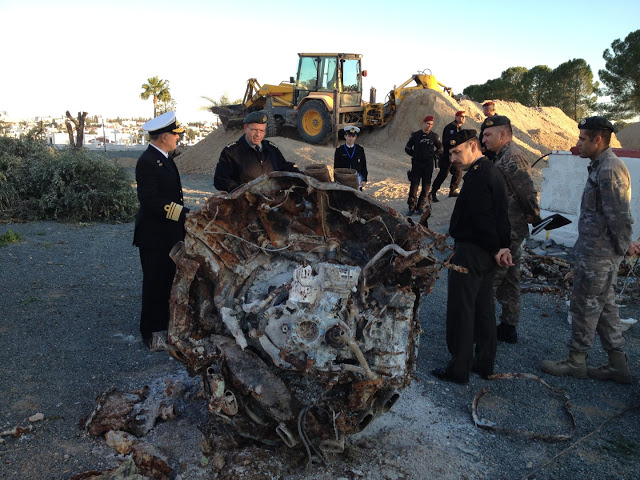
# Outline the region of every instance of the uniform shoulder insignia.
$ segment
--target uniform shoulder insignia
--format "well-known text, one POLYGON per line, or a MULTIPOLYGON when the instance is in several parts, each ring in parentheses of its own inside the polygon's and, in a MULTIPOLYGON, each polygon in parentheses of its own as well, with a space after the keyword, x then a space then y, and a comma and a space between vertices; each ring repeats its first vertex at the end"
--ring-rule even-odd
POLYGON ((160 160, 156 160, 157 164, 158 167, 162 167, 163 165, 163 164, 160 160))
POLYGON ((474 165, 473 169, 476 170, 479 168, 479 165, 475 164, 477 165, 474 165))
POLYGON ((236 142, 235 140, 234 142, 232 142, 228 144, 227 144, 225 148, 228 148, 233 146, 237 143, 236 142))
POLYGON ((508 165, 508 167, 511 172, 515 172, 518 168, 517 164, 514 162, 510 162, 508 165))
POLYGON ((277 149, 278 149, 277 145, 273 143, 272 142, 267 140, 267 143, 271 146, 277 149))

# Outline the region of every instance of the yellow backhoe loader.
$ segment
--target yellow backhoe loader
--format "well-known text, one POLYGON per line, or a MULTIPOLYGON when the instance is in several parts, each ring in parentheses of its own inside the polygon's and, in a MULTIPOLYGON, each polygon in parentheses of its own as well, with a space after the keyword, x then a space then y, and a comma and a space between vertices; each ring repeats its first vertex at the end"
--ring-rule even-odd
POLYGON ((451 89, 438 82, 432 74, 423 72, 414 75, 401 85, 388 93, 385 103, 375 103, 375 88, 371 89, 369 102, 362 100, 362 79, 367 72, 361 69, 361 54, 334 53, 300 53, 296 78, 290 77, 289 82, 282 82, 278 85, 262 85, 254 78, 249 78, 242 104, 211 107, 211 111, 219 116, 225 129, 241 127, 244 116, 251 111, 264 110, 267 115, 267 136, 276 136, 283 126, 295 127, 301 138, 308 143, 317 144, 326 142, 332 132, 336 132, 348 125, 363 127, 384 127, 391 119, 398 105, 410 91, 428 88, 451 93, 451 89), (416 83, 412 86, 407 86, 412 82, 416 83))

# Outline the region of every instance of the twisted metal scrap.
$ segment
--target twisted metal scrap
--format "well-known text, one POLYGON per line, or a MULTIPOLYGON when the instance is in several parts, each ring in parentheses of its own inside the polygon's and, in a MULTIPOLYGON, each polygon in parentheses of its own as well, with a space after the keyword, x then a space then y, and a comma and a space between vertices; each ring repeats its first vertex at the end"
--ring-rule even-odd
POLYGON ((417 315, 420 303, 432 289, 442 265, 433 253, 448 250, 447 238, 410 221, 397 212, 358 190, 289 172, 276 172, 247 183, 230 193, 211 196, 202 210, 188 215, 185 240, 171 251, 177 268, 172 290, 168 337, 172 355, 194 375, 202 375, 209 411, 230 424, 241 435, 267 443, 283 441, 288 446, 304 447, 310 460, 323 457, 316 452, 338 451, 346 435, 362 430, 374 418, 387 412, 413 377, 421 331, 417 315))
MULTIPOLYGON (((551 442, 558 441, 569 441, 574 435, 553 435, 545 434, 523 429, 510 429, 498 427, 492 422, 486 419, 479 419, 477 409, 480 401, 486 394, 491 393, 489 389, 485 387, 477 392, 472 402, 472 416, 474 423, 477 427, 493 431, 510 434, 520 434, 532 439, 538 439, 551 442)), ((535 375, 526 373, 503 373, 488 376, 488 380, 499 380, 503 379, 507 380, 524 379, 534 380, 540 383, 553 392, 563 396, 566 401, 564 406, 567 414, 570 418, 572 424, 572 428, 576 428, 576 422, 573 414, 570 409, 570 400, 565 391, 555 389, 539 377, 535 375)))

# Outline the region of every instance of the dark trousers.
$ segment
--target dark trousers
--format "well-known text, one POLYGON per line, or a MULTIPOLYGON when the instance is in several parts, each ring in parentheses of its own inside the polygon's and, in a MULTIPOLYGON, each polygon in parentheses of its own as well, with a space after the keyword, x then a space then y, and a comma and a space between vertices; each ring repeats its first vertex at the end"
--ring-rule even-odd
POLYGON ((176 268, 175 264, 169 256, 169 250, 164 246, 154 245, 150 246, 140 246, 139 251, 143 274, 142 305, 140 321, 140 331, 143 338, 150 338, 153 332, 167 330, 169 319, 169 299, 176 268))
POLYGON ((463 382, 468 381, 471 368, 487 375, 493 374, 497 345, 495 315, 495 306, 493 294, 493 276, 496 264, 492 255, 485 250, 471 243, 465 242, 456 242, 451 263, 470 269, 468 273, 462 273, 452 270, 448 270, 448 286, 446 336, 448 349, 452 357, 447 367, 448 373, 457 380, 463 382))
POLYGON ((450 185, 450 191, 457 190, 461 180, 462 174, 462 170, 451 162, 447 153, 447 156, 442 156, 439 161, 439 171, 433 183, 432 192, 436 193, 446 179, 448 173, 451 173, 452 177, 450 185))
POLYGON ((411 179, 408 202, 407 202, 410 209, 423 209, 426 203, 431 184, 432 176, 434 168, 434 160, 430 160, 423 164, 419 165, 412 161, 411 179), (417 198, 417 193, 421 182, 422 182, 422 189, 419 198, 417 198))

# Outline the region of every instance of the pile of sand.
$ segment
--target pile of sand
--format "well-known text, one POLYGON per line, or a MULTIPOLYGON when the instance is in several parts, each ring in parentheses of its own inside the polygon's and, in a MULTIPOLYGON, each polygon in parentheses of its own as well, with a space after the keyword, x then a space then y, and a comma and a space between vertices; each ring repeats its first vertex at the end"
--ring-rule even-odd
POLYGON ((633 123, 622 130, 616 135, 621 144, 623 148, 630 149, 640 149, 640 122, 636 123, 633 123))
MULTIPOLYGON (((369 172, 369 183, 366 192, 380 200, 397 204, 392 207, 397 208, 406 200, 408 190, 407 171, 410 167, 410 158, 404 151, 404 147, 412 132, 421 128, 421 121, 426 114, 435 116, 434 129, 440 136, 444 127, 453 120, 456 111, 465 110, 469 114, 464 128, 479 129, 484 117, 481 110, 481 104, 468 100, 462 100, 459 104, 455 99, 434 90, 418 90, 409 94, 399 106, 391 122, 385 127, 362 132, 357 142, 365 147, 369 172)), ((553 150, 567 150, 576 144, 578 134, 577 123, 556 107, 530 108, 514 102, 495 101, 497 112, 511 119, 516 143, 523 148, 531 163, 553 150)), ((178 166, 182 174, 213 174, 221 152, 224 147, 242 136, 242 130, 225 131, 219 128, 197 144, 191 147, 178 157, 178 166)), ((297 163, 302 169, 310 164, 320 164, 333 165, 334 148, 332 144, 325 146, 314 146, 292 138, 276 137, 270 139, 279 147, 287 160, 297 163)), ((539 187, 541 175, 540 169, 546 164, 540 161, 534 171, 534 181, 539 187)), ((612 146, 620 146, 615 139, 612 146)), ((447 180, 443 187, 450 185, 447 180)))

